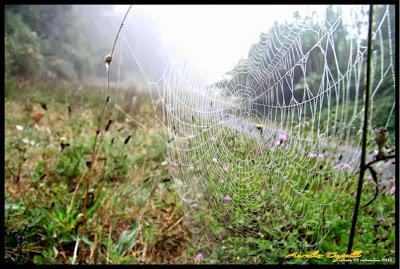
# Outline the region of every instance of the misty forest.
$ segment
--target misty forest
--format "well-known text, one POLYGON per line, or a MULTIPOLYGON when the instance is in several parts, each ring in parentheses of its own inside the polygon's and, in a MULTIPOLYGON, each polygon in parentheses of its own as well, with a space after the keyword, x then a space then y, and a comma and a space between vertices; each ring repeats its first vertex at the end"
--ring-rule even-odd
POLYGON ((6 5, 4 11, 5 68, 4 261, 8 264, 362 264, 394 264, 398 258, 395 253, 396 223, 396 147, 396 95, 398 79, 395 70, 397 25, 394 5, 264 6, 230 6, 42 5, 6 5))

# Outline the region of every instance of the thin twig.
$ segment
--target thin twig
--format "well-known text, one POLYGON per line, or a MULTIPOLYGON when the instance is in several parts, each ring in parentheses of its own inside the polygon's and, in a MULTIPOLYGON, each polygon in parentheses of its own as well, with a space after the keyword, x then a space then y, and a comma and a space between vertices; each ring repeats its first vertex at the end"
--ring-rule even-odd
POLYGON ((108 241, 107 252, 106 261, 108 265, 109 262, 109 255, 110 251, 111 237, 112 227, 112 223, 110 223, 109 232, 108 241))
POLYGON ((366 167, 370 167, 373 164, 380 161, 383 161, 395 158, 397 156, 395 155, 383 155, 385 156, 380 156, 380 157, 366 164, 366 167))
MULTIPOLYGON (((95 166, 96 156, 103 137, 101 134, 101 127, 105 111, 108 103, 110 99, 109 97, 110 83, 110 79, 111 59, 108 64, 107 75, 107 92, 106 101, 104 104, 99 118, 98 127, 96 131, 96 134, 93 147, 91 159, 91 164, 88 169, 86 176, 85 196, 84 199, 82 211, 83 215, 83 219, 82 238, 86 232, 87 219, 86 219, 88 196, 90 185, 90 179, 93 168, 95 166)), ((118 31, 112 47, 111 54, 112 58, 116 44, 125 21, 130 10, 133 5, 130 5, 122 21, 118 31)))
POLYGON ((362 148, 360 166, 360 172, 357 189, 356 201, 353 214, 352 223, 349 239, 347 254, 350 254, 352 250, 355 233, 358 214, 361 198, 362 188, 364 175, 366 168, 366 159, 367 137, 368 132, 369 100, 369 95, 371 80, 371 68, 372 56, 371 58, 372 50, 372 34, 373 12, 373 6, 371 3, 369 11, 369 17, 368 40, 368 54, 366 84, 365 96, 364 113, 363 131, 362 142, 362 148))

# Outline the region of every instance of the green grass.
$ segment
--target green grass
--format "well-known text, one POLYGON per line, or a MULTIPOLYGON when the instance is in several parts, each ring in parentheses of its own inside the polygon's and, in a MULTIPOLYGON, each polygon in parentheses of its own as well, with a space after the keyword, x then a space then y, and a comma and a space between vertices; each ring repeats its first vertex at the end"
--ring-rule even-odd
MULTIPOLYGON (((7 263, 193 263, 196 254, 202 251, 205 263, 332 263, 332 259, 282 259, 292 252, 309 253, 316 249, 323 254, 329 252, 346 253, 347 245, 355 199, 357 176, 335 170, 328 151, 324 160, 312 160, 300 156, 295 148, 290 152, 279 147, 267 148, 261 147, 253 141, 224 128, 212 151, 205 152, 202 148, 186 157, 195 162, 201 155, 208 163, 183 170, 184 180, 202 178, 198 186, 202 191, 198 209, 190 209, 181 203, 179 181, 172 180, 171 171, 165 163, 167 147, 158 137, 161 127, 154 117, 151 102, 144 95, 135 106, 130 103, 132 95, 123 96, 117 103, 133 117, 128 117, 111 106, 104 116, 103 131, 109 119, 114 120, 110 128, 105 134, 90 179, 87 219, 87 231, 78 250, 80 261, 74 254, 79 229, 82 225, 82 208, 85 194, 82 181, 88 170, 87 162, 91 157, 100 109, 105 99, 104 90, 77 85, 54 82, 28 82, 6 79, 5 124, 6 128, 5 145, 5 246, 7 263), (313 207, 304 215, 304 210, 309 204, 309 200, 319 203, 332 201, 333 205, 324 211, 313 207), (331 230, 321 242, 316 233, 328 224, 331 230), (200 226, 204 232, 199 236, 192 233, 193 229, 200 226), (39 123, 32 117, 39 113, 45 114, 39 123), (227 202, 222 201, 223 195, 230 195, 233 201, 227 202), (219 165, 210 164, 213 157, 218 157, 219 165), (61 148, 61 136, 69 146, 61 148), (226 172, 221 170, 222 163, 230 169, 226 172), (24 131, 17 130, 16 125, 24 126, 24 131), (217 182, 222 177, 226 181, 222 185, 217 182), (295 194, 293 190, 304 191, 302 195, 295 194), (43 109, 40 103, 46 103, 47 110, 43 109), (321 243, 314 248, 309 243, 321 243), (335 197, 339 190, 344 194, 335 197), (294 214, 288 214, 289 209, 294 210, 294 214), (143 129, 136 122, 144 123, 143 129), (125 145, 128 135, 131 139, 125 145), (308 181, 313 183, 306 188, 308 181)), ((360 211, 354 249, 363 251, 362 258, 390 258, 394 264, 395 216, 395 198, 385 190, 381 191, 374 203, 360 211), (384 222, 377 221, 382 217, 386 218, 384 222)), ((365 180, 362 205, 371 199, 374 192, 374 186, 365 180)), ((207 134, 193 139, 192 143, 199 144, 209 140, 207 134)))
MULTIPOLYGON (((82 208, 84 196, 83 185, 81 181, 88 169, 87 162, 90 160, 101 106, 105 100, 104 89, 89 88, 78 90, 78 86, 56 82, 26 82, 6 79, 6 123, 5 190, 6 197, 5 224, 6 263, 72 263, 79 229, 82 224, 82 208), (45 115, 38 123, 33 117, 38 112, 45 115), (65 137, 64 144, 70 144, 62 149, 60 137, 65 137), (16 125, 24 126, 24 131, 17 130, 16 125), (40 103, 46 103, 47 110, 43 109, 40 103)), ((110 106, 106 113, 103 129, 110 118, 114 121, 104 136, 91 177, 91 181, 87 215, 87 232, 79 249, 82 253, 81 260, 75 259, 74 263, 171 263, 185 258, 189 235, 180 222, 168 234, 163 230, 166 225, 171 225, 182 217, 182 211, 177 197, 166 178, 171 179, 166 165, 160 165, 165 159, 165 147, 160 139, 153 135, 160 127, 154 119, 150 101, 145 101, 133 108, 127 103, 121 105, 127 109, 136 109, 136 120, 146 123, 146 129, 137 126, 110 106), (168 248, 163 246, 165 238, 170 243, 180 247, 168 248), (171 204, 160 207, 159 202, 166 199, 172 200, 171 204), (131 137, 128 143, 124 143, 129 134, 131 137), (147 233, 151 230, 157 231, 153 233, 147 233)))
MULTIPOLYGON (((203 196, 199 197, 194 193, 188 195, 200 205, 194 212, 195 219, 204 224, 204 231, 211 239, 213 247, 206 250, 208 256, 218 257, 218 262, 227 263, 314 263, 329 264, 333 263, 332 259, 325 258, 317 259, 281 259, 289 254, 296 252, 302 254, 318 250, 324 254, 329 252, 346 253, 355 201, 355 191, 359 174, 352 174, 347 170, 337 170, 334 166, 334 148, 327 151, 323 160, 301 157, 300 150, 293 146, 288 150, 280 146, 271 148, 259 145, 254 141, 226 128, 221 128, 215 145, 208 146, 208 150, 199 149, 182 158, 188 163, 196 163, 200 160, 200 164, 183 170, 179 175, 189 187, 197 183, 197 188, 202 190, 203 196), (318 205, 309 207, 310 203, 333 203, 321 209, 318 205), (232 201, 223 201, 224 194, 232 197, 232 201), (223 164, 230 169, 226 172, 222 171, 223 164), (218 164, 212 164, 212 158, 217 158, 218 164), (225 183, 218 183, 221 178, 225 183)), ((353 250, 362 250, 362 258, 373 259, 390 258, 393 264, 395 259, 395 196, 389 194, 389 189, 384 189, 370 206, 360 210, 356 235, 353 250), (386 218, 384 222, 378 221, 382 217, 386 218)), ((374 192, 373 184, 365 180, 361 205, 365 204, 371 199, 374 192)), ((194 138, 192 144, 197 145, 211 143, 207 134, 194 138)), ((360 261, 360 264, 369 263, 360 261)))

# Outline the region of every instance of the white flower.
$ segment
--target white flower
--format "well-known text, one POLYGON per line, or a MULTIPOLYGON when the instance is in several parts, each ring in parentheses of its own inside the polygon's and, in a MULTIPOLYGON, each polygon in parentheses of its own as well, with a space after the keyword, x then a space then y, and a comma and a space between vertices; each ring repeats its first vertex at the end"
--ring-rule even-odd
POLYGON ((30 143, 29 139, 25 138, 23 138, 22 141, 23 143, 28 144, 30 143))
POLYGON ((16 129, 20 131, 23 131, 24 129, 24 127, 20 125, 16 125, 16 129))

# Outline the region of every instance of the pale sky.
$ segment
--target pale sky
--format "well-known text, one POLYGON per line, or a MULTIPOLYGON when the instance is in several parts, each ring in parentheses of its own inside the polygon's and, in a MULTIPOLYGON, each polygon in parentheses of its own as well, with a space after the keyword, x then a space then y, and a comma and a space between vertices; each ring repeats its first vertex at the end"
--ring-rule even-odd
MULTIPOLYGON (((220 79, 224 73, 232 69, 242 57, 246 57, 251 46, 259 40, 259 36, 262 31, 268 31, 275 21, 282 21, 290 18, 294 11, 300 11, 302 15, 314 11, 323 11, 327 6, 314 5, 209 5, 132 5, 133 14, 142 12, 147 15, 151 16, 158 26, 161 34, 162 44, 167 51, 173 53, 175 59, 183 58, 189 61, 197 72, 210 81, 214 81, 220 79)), ((115 10, 123 14, 129 5, 114 5, 115 10)))

